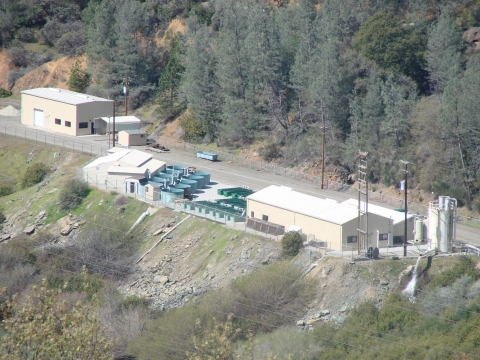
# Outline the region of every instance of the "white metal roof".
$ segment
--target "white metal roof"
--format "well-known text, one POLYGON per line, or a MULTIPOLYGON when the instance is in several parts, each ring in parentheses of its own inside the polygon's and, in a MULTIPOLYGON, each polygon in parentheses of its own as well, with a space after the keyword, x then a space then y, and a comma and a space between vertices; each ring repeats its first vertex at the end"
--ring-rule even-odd
POLYGON ((158 170, 163 168, 166 164, 166 163, 156 159, 150 159, 150 160, 141 166, 140 168, 146 170, 148 169, 152 173, 158 170))
POLYGON ((131 150, 118 148, 113 148, 108 150, 109 155, 101 157, 98 158, 93 161, 85 166, 83 167, 86 168, 95 167, 103 164, 115 162, 117 161, 127 154, 133 150, 131 150))
POLYGON ((113 165, 108 168, 107 172, 110 174, 122 174, 126 173, 134 175, 145 175, 145 173, 146 169, 135 167, 124 166, 118 165, 113 165))
POLYGON ((90 95, 74 92, 73 91, 55 88, 37 88, 33 89, 21 91, 22 94, 30 95, 42 98, 60 102, 75 105, 87 103, 98 102, 112 102, 114 101, 90 95))
POLYGON ((272 185, 253 194, 248 196, 247 199, 270 205, 319 219, 337 224, 343 224, 354 219, 358 216, 358 210, 347 205, 334 202, 297 192, 287 187, 272 185))
MULTIPOLYGON (((134 116, 116 116, 115 119, 115 123, 120 123, 125 124, 129 123, 130 124, 140 124, 141 122, 141 120, 134 116)), ((107 123, 109 122, 109 118, 107 117, 99 117, 107 123)), ((110 121, 114 122, 113 121, 113 117, 110 117, 110 121)))
POLYGON ((121 162, 137 167, 141 166, 149 160, 152 159, 152 155, 138 150, 129 150, 131 151, 124 156, 119 159, 121 162))
POLYGON ((145 135, 147 133, 143 130, 141 129, 129 129, 125 130, 120 130, 124 132, 125 132, 129 134, 141 134, 145 135))
MULTIPOLYGON (((384 217, 388 219, 389 218, 393 220, 393 224, 396 224, 405 221, 405 213, 386 208, 376 205, 369 203, 368 206, 368 212, 384 217)), ((358 200, 350 199, 343 202, 342 204, 357 208, 358 206, 358 200)), ((414 214, 408 212, 407 216, 407 220, 415 215, 414 214)))

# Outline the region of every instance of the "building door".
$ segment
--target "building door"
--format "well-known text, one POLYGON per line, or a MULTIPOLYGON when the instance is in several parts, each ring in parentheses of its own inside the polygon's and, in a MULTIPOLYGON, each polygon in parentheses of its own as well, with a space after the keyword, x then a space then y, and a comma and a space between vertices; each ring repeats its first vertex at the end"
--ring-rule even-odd
POLYGON ((91 122, 91 134, 95 134, 94 127, 94 122, 95 120, 91 122))
POLYGON ((130 193, 135 193, 135 183, 131 182, 130 185, 130 193))
POLYGON ((35 109, 34 110, 34 126, 38 126, 43 127, 44 125, 43 110, 35 109))

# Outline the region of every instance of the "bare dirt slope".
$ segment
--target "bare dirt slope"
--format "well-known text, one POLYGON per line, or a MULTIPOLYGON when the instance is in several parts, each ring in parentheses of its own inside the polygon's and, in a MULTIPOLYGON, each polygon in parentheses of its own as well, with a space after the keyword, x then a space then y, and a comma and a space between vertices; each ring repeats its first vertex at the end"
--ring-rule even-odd
MULTIPOLYGON (((16 81, 15 85, 13 86, 12 91, 17 94, 23 90, 41 87, 54 87, 64 89, 68 89, 67 83, 69 78, 71 69, 75 62, 76 58, 65 57, 61 58, 44 64, 28 73, 16 81)), ((83 67, 86 67, 86 56, 83 56, 79 58, 83 67)))
POLYGON ((8 89, 9 87, 8 80, 8 76, 10 72, 10 71, 14 69, 14 67, 10 62, 8 59, 6 50, 4 49, 0 51, 0 88, 8 89))
POLYGON ((183 19, 180 19, 176 18, 171 21, 165 31, 160 31, 156 34, 155 41, 156 42, 158 46, 165 46, 166 39, 166 35, 170 30, 174 33, 181 32, 179 33, 184 34, 186 29, 185 23, 183 19))

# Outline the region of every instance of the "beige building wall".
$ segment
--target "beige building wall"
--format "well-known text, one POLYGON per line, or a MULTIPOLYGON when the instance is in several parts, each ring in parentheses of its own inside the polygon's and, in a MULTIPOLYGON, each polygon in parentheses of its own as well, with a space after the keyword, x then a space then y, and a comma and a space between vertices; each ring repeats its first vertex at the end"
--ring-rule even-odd
POLYGON ((251 200, 247 198, 247 217, 255 218, 262 220, 262 216, 264 215, 268 216, 268 221, 277 224, 285 226, 287 228, 294 225, 294 220, 295 216, 293 212, 268 205, 255 201, 251 200), (252 212, 254 213, 252 217, 252 212))
POLYGON ((341 237, 342 229, 341 225, 325 221, 301 214, 295 213, 295 223, 294 225, 299 227, 302 229, 302 233, 307 236, 314 235, 317 242, 318 241, 327 242, 327 247, 332 248, 330 249, 340 250, 341 237))
POLYGON ((124 131, 120 131, 118 135, 118 143, 125 146, 139 146, 146 145, 147 143, 147 135, 145 134, 129 134, 128 132, 124 131))
POLYGON ((21 94, 21 105, 22 109, 21 116, 21 120, 22 124, 32 126, 34 125, 34 111, 35 109, 43 111, 43 128, 51 130, 59 133, 71 135, 76 135, 76 107, 77 106, 53 101, 26 94, 21 94), (61 119, 61 125, 55 125, 55 119, 61 119), (65 126, 65 121, 71 121, 71 127, 65 126))
POLYGON ((145 185, 145 198, 146 200, 155 201, 160 200, 160 187, 157 186, 155 187, 150 184, 146 184, 148 185, 145 185))
POLYGON ((113 101, 98 101, 75 105, 68 104, 31 95, 25 94, 21 94, 21 105, 22 109, 21 116, 21 122, 25 125, 34 126, 34 109, 43 110, 43 128, 63 134, 75 136, 91 134, 91 129, 94 118, 111 115, 113 108, 113 101), (80 128, 80 123, 88 123, 85 128, 80 128), (55 119, 59 119, 61 124, 55 124, 55 119), (66 126, 66 121, 70 122, 70 127, 66 126))
POLYGON ((77 123, 76 127, 77 131, 76 135, 87 135, 92 133, 91 128, 95 118, 107 116, 112 116, 113 110, 113 101, 95 101, 93 102, 79 104, 76 106, 77 110, 76 113, 77 123), (80 123, 85 123, 86 121, 88 124, 88 128, 80 128, 80 123))

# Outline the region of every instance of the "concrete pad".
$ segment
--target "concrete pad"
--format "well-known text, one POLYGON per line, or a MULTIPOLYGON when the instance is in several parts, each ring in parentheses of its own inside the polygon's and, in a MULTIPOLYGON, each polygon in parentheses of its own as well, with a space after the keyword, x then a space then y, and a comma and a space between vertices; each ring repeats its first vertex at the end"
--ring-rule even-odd
POLYGON ((232 188, 236 186, 219 183, 218 183, 214 181, 202 189, 198 189, 193 195, 194 197, 193 201, 201 201, 217 199, 227 199, 219 194, 218 196, 217 189, 232 188))

